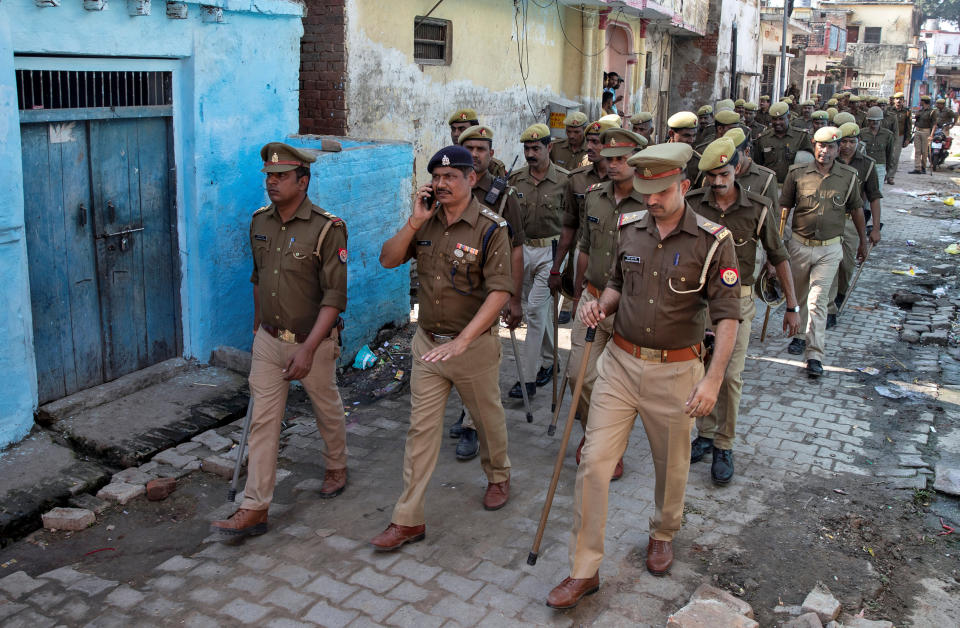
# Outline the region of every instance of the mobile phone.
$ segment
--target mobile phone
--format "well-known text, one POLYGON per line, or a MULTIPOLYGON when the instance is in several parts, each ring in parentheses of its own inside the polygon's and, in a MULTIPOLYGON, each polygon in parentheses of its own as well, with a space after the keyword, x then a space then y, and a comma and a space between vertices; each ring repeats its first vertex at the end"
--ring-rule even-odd
POLYGON ((428 209, 432 209, 436 202, 436 195, 432 187, 428 196, 424 197, 424 201, 428 209))

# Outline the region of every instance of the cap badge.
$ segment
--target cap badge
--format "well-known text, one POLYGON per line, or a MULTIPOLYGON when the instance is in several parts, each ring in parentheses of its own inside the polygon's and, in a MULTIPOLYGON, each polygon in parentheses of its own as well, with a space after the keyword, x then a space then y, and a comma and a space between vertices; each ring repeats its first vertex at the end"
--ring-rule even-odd
POLYGON ((720 160, 721 164, 726 163, 727 159, 727 155, 723 154, 720 155, 720 160))
POLYGON ((482 136, 486 136, 486 130, 485 128, 481 128, 479 134, 482 136))
POLYGON ((460 115, 460 119, 462 120, 466 120, 466 113, 461 113, 460 115))
POLYGON ((441 165, 444 166, 449 166, 451 162, 450 161, 449 157, 446 155, 444 155, 441 160, 441 165))
POLYGON ((649 168, 645 168, 644 171, 644 176, 647 177, 651 177, 652 175, 652 173, 650 169, 649 168))
POLYGON ((279 157, 277 153, 275 152, 274 152, 271 157, 271 162, 274 163, 278 163, 279 161, 279 157))
POLYGON ((612 138, 609 145, 611 147, 615 147, 617 144, 615 138, 612 138))
POLYGON ((534 139, 539 139, 539 133, 535 131, 533 132, 531 132, 531 137, 534 139))

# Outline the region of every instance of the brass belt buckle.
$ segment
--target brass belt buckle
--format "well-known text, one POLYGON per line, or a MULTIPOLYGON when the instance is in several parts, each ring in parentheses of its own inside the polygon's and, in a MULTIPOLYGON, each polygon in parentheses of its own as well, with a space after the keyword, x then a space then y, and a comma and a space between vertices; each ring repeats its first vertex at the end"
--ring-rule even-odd
POLYGON ((289 330, 283 329, 278 335, 278 339, 282 342, 290 344, 296 344, 296 334, 289 330))
POLYGON ((434 334, 433 337, 435 342, 439 344, 444 344, 449 342, 453 340, 455 336, 447 335, 442 335, 434 334))
POLYGON ((644 360, 661 362, 663 359, 663 352, 660 350, 642 347, 640 347, 640 358, 644 360))

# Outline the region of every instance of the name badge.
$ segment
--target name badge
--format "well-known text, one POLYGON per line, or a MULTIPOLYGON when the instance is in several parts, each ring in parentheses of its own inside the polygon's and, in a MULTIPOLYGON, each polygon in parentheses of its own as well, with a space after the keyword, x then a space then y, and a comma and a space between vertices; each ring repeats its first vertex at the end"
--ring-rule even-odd
POLYGON ((594 223, 598 223, 600 222, 598 217, 589 215, 587 217, 588 221, 594 223))
POLYGON ((582 199, 585 198, 585 194, 577 193, 575 193, 575 197, 578 199, 582 199))
POLYGON ((429 246, 433 243, 432 242, 431 240, 420 240, 416 242, 418 246, 429 246))
POLYGON ((763 152, 769 152, 773 150, 773 147, 764 147, 763 150, 763 152))
POLYGON ((266 235, 259 234, 255 234, 254 238, 258 241, 267 241, 267 239, 268 239, 266 235))
POLYGON ((641 258, 638 256, 634 256, 624 255, 623 260, 624 262, 633 263, 641 263, 641 258))
POLYGON ((524 196, 522 192, 517 191, 517 193, 516 193, 518 198, 522 199, 524 196))

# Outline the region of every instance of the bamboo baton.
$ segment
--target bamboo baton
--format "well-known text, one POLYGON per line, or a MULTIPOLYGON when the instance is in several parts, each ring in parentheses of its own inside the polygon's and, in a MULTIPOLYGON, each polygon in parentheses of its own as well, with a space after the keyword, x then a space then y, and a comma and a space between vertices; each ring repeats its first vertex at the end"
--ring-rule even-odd
POLYGON ((526 419, 528 423, 533 423, 533 418, 529 401, 525 382, 523 376, 523 371, 515 333, 515 330, 511 328, 510 333, 515 362, 517 367, 520 386, 526 414, 526 419))
MULTIPOLYGON (((852 294, 861 274, 867 258, 865 258, 858 266, 857 271, 849 287, 842 303, 838 308, 837 317, 842 313, 852 294)), ((873 244, 868 244, 867 257, 873 248, 873 244)))
MULTIPOLYGON (((765 302, 766 305, 764 318, 760 338, 760 342, 764 342, 768 326, 770 314, 772 308, 771 304, 765 302)), ((778 229, 778 233, 782 239, 786 221, 789 213, 789 209, 782 206, 778 229)))
POLYGON ((240 470, 242 465, 243 455, 252 420, 253 401, 252 390, 248 405, 246 415, 244 420, 240 442, 238 448, 238 452, 234 470, 230 487, 228 491, 227 501, 231 503, 235 501, 236 495, 238 491, 238 485, 240 470))

